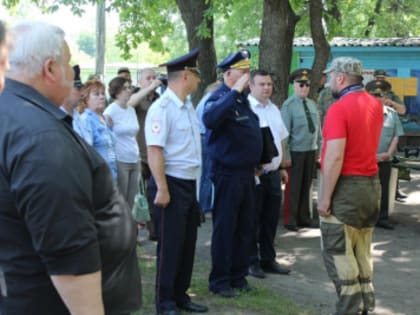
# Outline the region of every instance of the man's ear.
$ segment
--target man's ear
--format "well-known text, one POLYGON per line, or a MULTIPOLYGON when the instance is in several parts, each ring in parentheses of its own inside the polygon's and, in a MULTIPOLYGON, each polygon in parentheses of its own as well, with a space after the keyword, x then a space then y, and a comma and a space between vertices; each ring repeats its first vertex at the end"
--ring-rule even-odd
POLYGON ((337 78, 339 83, 342 84, 343 84, 346 78, 346 76, 342 73, 338 73, 337 76, 338 74, 338 78, 337 78))
POLYGON ((43 76, 48 83, 55 83, 57 79, 57 64, 54 59, 49 58, 45 60, 43 66, 43 76))

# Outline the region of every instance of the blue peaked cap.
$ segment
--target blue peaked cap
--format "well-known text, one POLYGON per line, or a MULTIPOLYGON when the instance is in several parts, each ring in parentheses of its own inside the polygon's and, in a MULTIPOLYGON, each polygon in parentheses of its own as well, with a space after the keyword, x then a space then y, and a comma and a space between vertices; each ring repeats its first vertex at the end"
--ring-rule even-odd
POLYGON ((197 61, 199 53, 199 49, 197 48, 186 54, 184 55, 165 63, 159 65, 159 67, 166 67, 168 72, 173 72, 177 71, 188 70, 198 72, 198 63, 197 61))
POLYGON ((250 67, 250 62, 251 54, 249 50, 247 49, 242 49, 232 54, 231 54, 218 64, 217 67, 218 68, 222 69, 223 73, 229 69, 249 69, 250 67))

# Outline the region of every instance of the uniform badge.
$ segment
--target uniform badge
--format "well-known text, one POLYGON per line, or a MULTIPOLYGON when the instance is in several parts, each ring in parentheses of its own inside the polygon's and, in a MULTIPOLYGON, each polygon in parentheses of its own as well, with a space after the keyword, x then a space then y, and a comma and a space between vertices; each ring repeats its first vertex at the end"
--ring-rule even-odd
POLYGON ((152 120, 151 127, 151 132, 154 134, 160 134, 161 128, 161 120, 152 120))

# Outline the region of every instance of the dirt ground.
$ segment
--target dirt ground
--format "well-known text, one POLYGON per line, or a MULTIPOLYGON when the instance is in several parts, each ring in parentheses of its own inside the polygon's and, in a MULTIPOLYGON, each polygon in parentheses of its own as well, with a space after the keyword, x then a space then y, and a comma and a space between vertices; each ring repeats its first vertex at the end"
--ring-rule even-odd
MULTIPOLYGON (((420 315, 420 311, 417 300, 420 296, 420 171, 412 171, 412 181, 400 181, 401 190, 408 195, 407 201, 403 203, 396 203, 391 219, 395 224, 395 230, 391 231, 377 228, 374 233, 373 247, 374 265, 374 284, 376 292, 376 308, 374 312, 368 314, 383 315, 420 315)), ((293 270, 289 276, 268 275, 266 279, 261 280, 249 277, 251 284, 269 288, 283 296, 290 298, 298 304, 315 310, 315 315, 326 315, 334 312, 334 304, 336 300, 335 290, 326 273, 320 253, 320 234, 319 229, 303 229, 298 232, 291 232, 283 228, 280 222, 276 240, 277 260, 281 263, 287 265, 293 270)), ((197 242, 197 254, 201 260, 210 260, 211 218, 199 229, 199 238, 197 242)), ((222 311, 212 310, 207 314, 234 314, 249 315, 252 313, 226 310, 222 311)), ((147 241, 144 247, 146 254, 153 254, 154 246, 147 241)))

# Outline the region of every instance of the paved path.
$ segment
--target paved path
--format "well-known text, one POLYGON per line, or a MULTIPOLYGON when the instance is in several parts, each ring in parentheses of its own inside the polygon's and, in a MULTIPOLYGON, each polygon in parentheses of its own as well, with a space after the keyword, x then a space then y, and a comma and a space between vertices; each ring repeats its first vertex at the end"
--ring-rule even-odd
MULTIPOLYGON (((377 307, 374 312, 368 314, 383 315, 420 315, 420 309, 418 305, 420 298, 420 171, 412 171, 412 178, 411 182, 401 181, 401 190, 409 196, 406 203, 396 203, 395 210, 390 219, 396 223, 396 228, 392 231, 375 228, 373 245, 374 265, 374 283, 376 290, 377 307)), ((270 275, 264 280, 250 278, 251 285, 257 283, 273 290, 283 296, 289 297, 298 303, 314 309, 316 313, 311 315, 325 315, 333 313, 336 297, 334 288, 327 276, 320 253, 319 229, 304 229, 297 232, 292 232, 285 230, 280 222, 276 243, 278 261, 290 266, 293 271, 289 276, 280 276, 270 275)), ((201 260, 210 260, 211 218, 199 229, 199 238, 197 244, 197 253, 201 260)), ((143 245, 148 254, 154 254, 154 243, 144 241, 143 245)), ((251 314, 249 313, 226 310, 223 314, 251 314)), ((211 312, 211 314, 221 314, 217 312, 211 312)))

